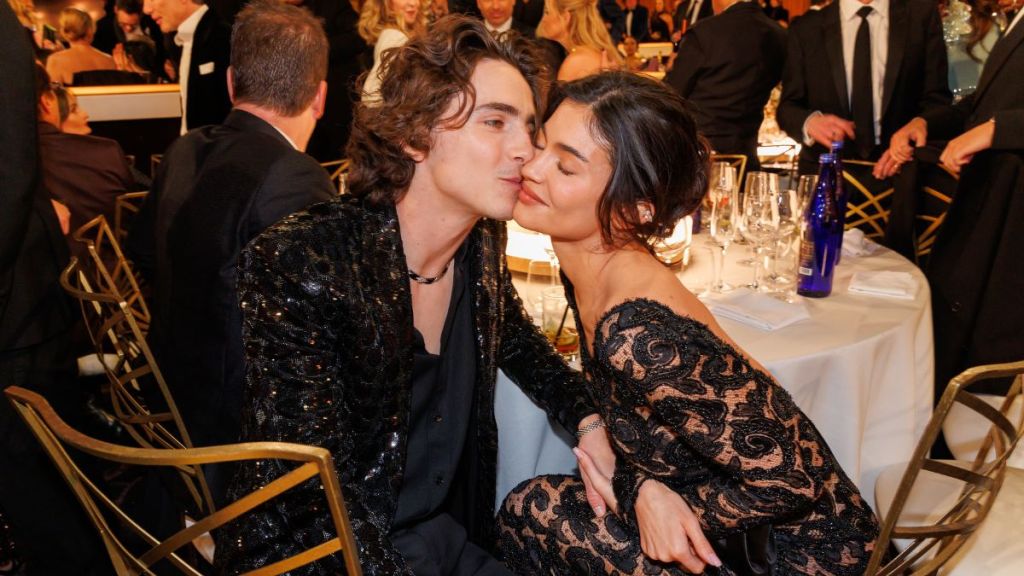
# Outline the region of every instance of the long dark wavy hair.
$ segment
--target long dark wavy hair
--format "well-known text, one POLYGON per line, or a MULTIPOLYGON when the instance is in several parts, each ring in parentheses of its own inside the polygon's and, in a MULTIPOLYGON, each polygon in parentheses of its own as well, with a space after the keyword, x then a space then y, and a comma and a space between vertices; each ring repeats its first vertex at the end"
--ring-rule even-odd
POLYGON ((470 79, 478 63, 485 58, 508 63, 521 73, 531 88, 536 110, 542 110, 547 87, 545 62, 532 41, 514 34, 495 39, 479 19, 453 15, 438 20, 430 31, 415 37, 404 45, 384 52, 382 63, 383 75, 379 102, 358 104, 347 150, 351 163, 347 182, 350 193, 377 203, 397 203, 407 190, 416 165, 406 150, 429 153, 432 131, 439 126, 459 127, 466 121, 475 104, 475 93, 470 79), (452 101, 459 102, 455 112, 444 116, 452 101))

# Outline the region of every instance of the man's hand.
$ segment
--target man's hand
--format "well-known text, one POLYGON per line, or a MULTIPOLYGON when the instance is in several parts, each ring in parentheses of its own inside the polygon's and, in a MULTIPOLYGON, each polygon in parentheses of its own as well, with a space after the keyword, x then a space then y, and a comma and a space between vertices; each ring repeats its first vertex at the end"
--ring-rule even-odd
POLYGON ((924 146, 927 140, 927 121, 917 116, 901 128, 893 135, 890 141, 890 147, 888 151, 893 160, 901 165, 911 160, 913 156, 914 148, 924 146))
MULTIPOLYGON (((615 455, 611 448, 606 429, 602 427, 586 433, 579 439, 578 448, 587 455, 593 463, 601 477, 610 479, 614 475, 615 463, 615 455)), ((609 504, 596 488, 588 475, 583 474, 582 476, 586 489, 587 499, 596 516, 603 516, 609 504)), ((597 421, 601 418, 596 414, 584 418, 580 423, 580 428, 597 421)), ((579 468, 583 469, 582 463, 579 468)), ((618 507, 613 505, 613 509, 618 507)))
POLYGON ((872 173, 875 178, 879 180, 883 180, 889 178, 898 173, 903 163, 896 161, 892 156, 890 150, 886 150, 875 164, 872 173))
MULTIPOLYGON (((657 480, 649 479, 643 483, 639 491, 635 509, 641 541, 641 547, 645 555, 656 561, 678 563, 691 573, 701 573, 706 565, 721 566, 721 562, 703 533, 696 517, 682 498, 657 480)), ((612 490, 611 477, 601 472, 591 457, 583 450, 577 448, 573 450, 577 457, 584 482, 592 485, 613 510, 617 510, 617 501, 612 490)))
POLYGON ((853 140, 855 137, 855 126, 853 122, 831 114, 816 114, 808 117, 805 125, 808 136, 818 143, 827 148, 832 142, 847 139, 853 140))
POLYGON ((704 535, 697 518, 685 501, 675 492, 656 480, 650 479, 641 484, 636 503, 635 509, 641 540, 641 547, 645 555, 654 560, 662 562, 675 562, 680 564, 688 571, 694 573, 702 573, 707 563, 720 568, 721 563, 710 544, 704 535))
POLYGON ((71 214, 67 206, 55 200, 51 199, 52 204, 60 225, 63 234, 66 235, 70 232, 70 222, 71 214))
POLYGON ((953 172, 958 174, 964 165, 968 164, 973 158, 976 153, 989 149, 992 144, 995 126, 995 122, 986 122, 968 131, 949 142, 940 157, 941 164, 953 172))

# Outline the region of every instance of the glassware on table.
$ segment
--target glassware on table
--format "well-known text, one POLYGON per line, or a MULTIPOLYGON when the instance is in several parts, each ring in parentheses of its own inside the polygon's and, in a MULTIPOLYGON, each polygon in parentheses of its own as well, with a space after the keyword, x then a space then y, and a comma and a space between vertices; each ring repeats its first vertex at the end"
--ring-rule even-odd
POLYGON ((786 301, 793 301, 795 297, 795 274, 797 262, 796 255, 798 248, 798 232, 802 218, 797 190, 779 190, 773 197, 778 223, 778 229, 775 240, 769 247, 770 253, 766 258, 769 286, 778 297, 786 301))
POLYGON ((692 216, 688 215, 677 221, 670 236, 656 240, 652 244, 656 257, 666 265, 680 264, 685 267, 688 263, 689 249, 692 239, 694 225, 692 216))
POLYGON ((552 265, 549 259, 531 259, 528 263, 527 268, 526 303, 528 311, 539 326, 542 315, 542 289, 556 285, 552 265))
POLYGON ((557 352, 568 360, 572 360, 579 351, 579 338, 574 316, 569 309, 563 286, 548 287, 542 291, 542 321, 541 328, 545 335, 552 344, 557 352))
POLYGON ((773 199, 778 193, 778 186, 777 175, 771 175, 764 173, 765 177, 748 180, 749 186, 745 193, 741 203, 738 225, 741 233, 752 245, 754 252, 754 280, 747 286, 755 290, 762 290, 761 275, 763 262, 768 244, 775 241, 779 227, 779 221, 776 207, 773 199), (775 176, 773 184, 771 176, 775 176))
POLYGON ((718 162, 713 165, 711 184, 708 195, 710 201, 709 222, 708 231, 713 244, 711 248, 713 271, 713 278, 705 293, 722 293, 734 288, 722 280, 725 254, 736 233, 735 229, 738 191, 735 184, 736 176, 736 168, 724 162, 718 162))
POLYGON ((799 206, 799 212, 802 218, 806 211, 814 194, 818 179, 817 175, 800 175, 796 190, 799 206))

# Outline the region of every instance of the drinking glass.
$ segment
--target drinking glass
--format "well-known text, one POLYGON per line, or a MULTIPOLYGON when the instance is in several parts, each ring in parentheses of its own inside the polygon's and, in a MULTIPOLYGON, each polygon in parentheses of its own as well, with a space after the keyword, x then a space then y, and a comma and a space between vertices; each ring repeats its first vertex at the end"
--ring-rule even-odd
POLYGON ((778 225, 775 241, 770 244, 770 257, 766 258, 766 262, 769 272, 768 276, 770 285, 776 293, 786 294, 794 288, 797 246, 799 224, 802 219, 797 191, 789 189, 779 191, 773 195, 774 212, 773 217, 777 217, 778 225))
POLYGON ((579 339, 574 315, 569 311, 563 285, 544 289, 542 293, 542 330, 557 352, 570 361, 579 351, 579 339))
POLYGON ((726 292, 734 288, 722 280, 725 253, 736 235, 735 228, 738 192, 735 185, 736 175, 735 167, 721 161, 713 166, 711 184, 708 195, 711 204, 709 228, 710 237, 714 246, 712 250, 713 278, 706 292, 717 293, 726 292))
POLYGON ((818 179, 817 175, 802 175, 799 179, 796 191, 798 202, 798 210, 801 217, 804 215, 816 188, 818 179))
POLYGON ((742 235, 752 244, 754 251, 754 278, 749 287, 756 290, 762 289, 761 278, 762 267, 766 246, 775 239, 778 232, 779 224, 777 209, 774 205, 773 198, 778 193, 777 180, 773 188, 769 178, 755 179, 747 189, 743 198, 738 226, 742 235))

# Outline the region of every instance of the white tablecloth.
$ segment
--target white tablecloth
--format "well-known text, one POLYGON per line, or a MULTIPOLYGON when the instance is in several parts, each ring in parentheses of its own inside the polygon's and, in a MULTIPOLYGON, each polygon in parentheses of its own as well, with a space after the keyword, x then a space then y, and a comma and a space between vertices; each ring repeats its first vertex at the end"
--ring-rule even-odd
MULTIPOLYGON (((721 325, 745 351, 765 365, 820 430, 843 468, 872 505, 874 480, 886 465, 908 460, 931 414, 933 399, 933 347, 929 290, 925 278, 909 261, 884 248, 870 257, 845 257, 836 271, 832 296, 822 299, 801 299, 808 307, 812 318, 769 333, 720 317, 721 325), (912 301, 851 294, 847 290, 852 273, 863 270, 897 270, 911 272, 918 282, 918 293, 912 301)), ((521 481, 543 473, 573 473, 576 461, 570 450, 571 439, 561 432, 554 432, 545 414, 518 390, 503 374, 499 374, 495 405, 499 431, 498 502, 521 481)), ((710 276, 710 257, 701 234, 694 238, 691 266, 679 276, 689 289, 699 292, 710 276)), ((744 247, 733 246, 723 276, 735 286, 750 281, 754 269, 737 265, 734 261, 750 254, 744 247)), ((526 287, 525 278, 517 276, 516 283, 521 293, 532 293, 537 287, 526 287)))

